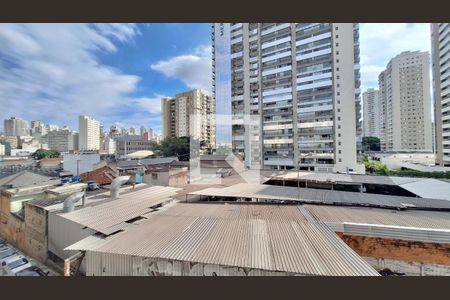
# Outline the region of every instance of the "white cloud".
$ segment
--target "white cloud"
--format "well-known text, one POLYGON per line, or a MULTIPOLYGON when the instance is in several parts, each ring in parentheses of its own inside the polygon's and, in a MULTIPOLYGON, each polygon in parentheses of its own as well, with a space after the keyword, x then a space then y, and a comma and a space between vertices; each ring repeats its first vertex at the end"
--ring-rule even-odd
POLYGON ((386 66, 390 59, 404 51, 414 51, 418 50, 423 51, 430 51, 431 44, 430 35, 430 25, 421 23, 407 24, 409 23, 396 23, 386 24, 378 23, 372 24, 363 22, 360 26, 360 38, 362 89, 373 87, 377 87, 378 83, 378 75, 386 66))
POLYGON ((151 69, 159 72, 170 78, 181 80, 187 87, 194 89, 204 89, 211 91, 212 86, 211 71, 212 73, 211 54, 211 46, 200 46, 191 53, 172 57, 166 60, 162 60, 156 63, 151 65, 151 69))
POLYGON ((121 109, 143 99, 133 99, 130 95, 136 91, 140 77, 121 73, 121 71, 99 63, 98 54, 117 52, 117 43, 129 42, 140 32, 135 24, 127 24, 0 24, 0 120, 14 116, 22 117, 29 120, 38 119, 57 124, 67 124, 77 129, 77 115, 82 114, 92 115, 104 123, 111 124, 121 109))
POLYGON ((161 112, 161 99, 163 98, 167 98, 170 96, 166 96, 157 94, 152 98, 145 98, 147 97, 141 98, 137 98, 139 99, 134 100, 134 104, 141 108, 142 110, 147 112, 151 114, 160 114, 161 112))

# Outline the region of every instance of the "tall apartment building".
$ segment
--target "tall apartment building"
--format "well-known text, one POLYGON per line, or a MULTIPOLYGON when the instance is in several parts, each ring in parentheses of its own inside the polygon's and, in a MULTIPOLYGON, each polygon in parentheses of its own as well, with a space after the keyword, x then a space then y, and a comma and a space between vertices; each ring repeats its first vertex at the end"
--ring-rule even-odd
POLYGON ((59 130, 50 131, 47 135, 47 142, 48 148, 53 150, 57 150, 61 152, 67 152, 73 150, 78 150, 78 140, 79 136, 78 133, 73 132, 67 129, 63 129, 59 130))
POLYGON ((432 53, 432 59, 434 94, 435 133, 436 157, 436 163, 442 166, 450 166, 450 23, 436 23, 431 25, 432 53))
POLYGON ((379 76, 379 86, 381 102, 381 121, 380 125, 381 137, 381 151, 432 151, 431 103, 429 68, 429 52, 406 51, 391 59, 386 68, 379 76))
POLYGON ((235 23, 225 26, 220 22, 213 25, 213 86, 217 104, 231 106, 232 122, 232 144, 233 152, 244 156, 246 166, 251 167, 274 168, 285 167, 290 168, 298 166, 302 169, 318 171, 353 172, 364 173, 364 166, 357 161, 357 135, 362 133, 360 118, 359 24, 345 23, 235 23), (231 86, 226 81, 227 56, 230 61, 229 75, 231 86), (226 49, 228 41, 230 49, 228 56, 226 49), (259 119, 259 126, 253 122, 259 119))
POLYGON ((5 135, 10 136, 28 136, 30 132, 29 133, 28 125, 28 121, 22 119, 20 118, 12 117, 9 119, 4 120, 4 131, 5 135))
POLYGON ((367 91, 363 93, 363 131, 365 137, 380 137, 380 102, 379 91, 372 88, 367 90, 367 91))
POLYGON ((206 144, 213 145, 215 142, 215 120, 214 122, 215 107, 213 99, 206 90, 196 89, 194 90, 178 94, 173 98, 165 98, 161 99, 162 113, 163 137, 175 137, 190 136, 201 141, 205 141, 206 144))
POLYGON ((100 123, 96 120, 87 116, 79 116, 79 146, 79 150, 100 150, 100 123))

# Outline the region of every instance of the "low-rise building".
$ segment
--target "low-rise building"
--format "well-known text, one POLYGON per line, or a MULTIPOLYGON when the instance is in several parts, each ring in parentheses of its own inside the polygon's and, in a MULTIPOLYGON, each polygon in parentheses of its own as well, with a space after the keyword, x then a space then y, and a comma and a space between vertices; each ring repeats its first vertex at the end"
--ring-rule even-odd
POLYGON ((145 140, 143 136, 137 135, 123 135, 125 136, 115 138, 116 146, 116 155, 120 157, 125 156, 131 153, 138 151, 144 151, 153 150, 156 143, 155 141, 145 140))

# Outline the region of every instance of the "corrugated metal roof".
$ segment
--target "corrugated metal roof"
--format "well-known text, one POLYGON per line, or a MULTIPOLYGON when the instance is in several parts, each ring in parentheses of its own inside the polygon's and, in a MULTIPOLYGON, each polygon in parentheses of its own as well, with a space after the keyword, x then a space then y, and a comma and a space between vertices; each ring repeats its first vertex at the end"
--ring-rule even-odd
POLYGON ((155 206, 170 200, 170 197, 176 194, 179 189, 177 188, 156 186, 137 191, 123 194, 119 196, 120 198, 116 200, 112 200, 95 206, 91 206, 72 212, 61 214, 61 216, 65 218, 90 228, 107 235, 124 228, 128 225, 126 221, 133 219, 151 211, 151 207, 155 206))
POLYGON ((66 250, 79 250, 81 251, 94 250, 101 246, 105 244, 109 241, 109 239, 98 235, 91 235, 63 249, 66 250))
POLYGON ((416 210, 407 210, 403 211, 372 208, 350 207, 344 207, 317 205, 302 205, 313 217, 317 221, 328 223, 332 223, 341 224, 345 222, 350 223, 365 223, 369 224, 410 227, 434 229, 445 229, 450 230, 450 213, 447 212, 416 210))
POLYGON ((369 237, 387 238, 394 239, 417 241, 433 243, 439 243, 450 244, 450 230, 442 229, 429 229, 410 227, 381 225, 354 223, 343 223, 343 233, 347 235, 353 235, 369 237))
POLYGON ((364 175, 332 173, 309 172, 302 171, 298 172, 290 172, 283 174, 277 174, 271 177, 274 179, 297 180, 297 178, 302 181, 315 181, 324 182, 343 183, 366 184, 389 185, 400 185, 408 183, 420 182, 428 179, 427 178, 411 177, 386 176, 376 175, 364 175))
POLYGON ((423 198, 432 198, 437 199, 450 200, 450 183, 435 179, 429 178, 427 179, 423 179, 419 181, 411 182, 400 184, 400 187, 423 198))
POLYGON ((301 188, 245 183, 241 183, 233 186, 222 188, 209 188, 202 190, 189 193, 188 195, 196 195, 239 198, 243 197, 270 200, 280 200, 295 201, 302 203, 317 204, 315 203, 341 205, 368 206, 391 208, 401 208, 414 207, 420 209, 450 210, 450 201, 445 200, 398 196, 392 196, 364 193, 301 188))
POLYGON ((25 170, 0 179, 0 187, 5 186, 10 186, 14 188, 26 187, 34 185, 57 184, 61 181, 57 178, 51 176, 47 176, 43 174, 40 174, 25 170))
POLYGON ((297 206, 242 204, 193 204, 179 203, 169 209, 153 213, 150 218, 115 236, 108 242, 92 250, 97 252, 127 255, 228 266, 311 275, 378 275, 378 273, 323 224, 308 222, 297 206))

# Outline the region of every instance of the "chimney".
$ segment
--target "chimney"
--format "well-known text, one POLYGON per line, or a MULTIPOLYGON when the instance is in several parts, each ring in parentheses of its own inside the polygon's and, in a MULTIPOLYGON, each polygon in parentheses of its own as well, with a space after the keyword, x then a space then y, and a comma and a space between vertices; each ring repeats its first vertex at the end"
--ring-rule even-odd
POLYGON ((85 193, 84 191, 80 191, 82 192, 77 192, 73 194, 72 194, 66 198, 63 204, 63 211, 66 212, 70 212, 74 210, 75 203, 77 202, 84 197, 85 193))
POLYGON ((119 194, 120 187, 124 184, 129 181, 130 177, 131 176, 119 176, 112 181, 110 191, 110 197, 113 198, 117 198, 119 194))

